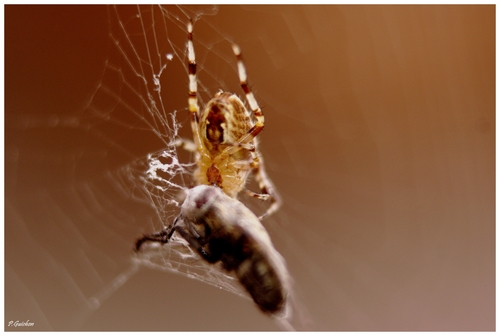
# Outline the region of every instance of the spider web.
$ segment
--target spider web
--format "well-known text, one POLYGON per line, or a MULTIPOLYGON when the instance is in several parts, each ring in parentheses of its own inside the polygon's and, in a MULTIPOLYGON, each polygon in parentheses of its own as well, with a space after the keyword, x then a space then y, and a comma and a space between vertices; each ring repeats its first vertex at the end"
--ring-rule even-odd
MULTIPOLYGON (((250 300, 249 296, 234 277, 205 262, 175 233, 168 245, 145 244, 138 255, 130 252, 134 241, 129 237, 139 238, 141 234, 155 232, 171 222, 179 212, 181 193, 192 185, 190 176, 194 168, 191 154, 176 147, 175 142, 179 137, 190 138, 190 128, 180 126, 188 124, 187 101, 187 82, 186 27, 189 17, 195 22, 195 48, 198 65, 200 107, 218 90, 223 89, 239 92, 235 61, 229 39, 204 19, 217 14, 217 8, 212 6, 110 6, 107 10, 109 41, 108 54, 99 83, 90 96, 85 107, 70 116, 54 113, 47 117, 34 114, 24 114, 15 120, 16 129, 31 132, 55 130, 63 137, 71 133, 84 137, 83 146, 94 148, 58 158, 65 168, 55 186, 33 184, 32 202, 43 205, 50 218, 58 218, 67 224, 63 228, 48 224, 43 231, 34 228, 16 199, 7 200, 7 215, 18 228, 7 226, 6 235, 10 242, 28 238, 40 265, 50 265, 63 280, 63 284, 76 306, 62 313, 61 309, 48 310, 42 306, 34 308, 40 314, 37 323, 40 329, 65 329, 82 328, 88 318, 106 302, 141 269, 148 268, 182 275, 208 284, 250 300), (56 256, 71 245, 76 247, 65 261, 56 256)), ((7 263, 7 270, 18 280, 27 277, 16 265, 7 263)), ((28 284, 19 291, 28 289, 37 305, 43 294, 28 284)), ((46 149, 39 159, 33 152, 30 160, 47 160, 50 154, 46 149)), ((13 188, 18 191, 28 181, 16 182, 13 188)), ((55 149, 52 155, 61 156, 55 149)), ((52 292, 58 292, 55 283, 52 292)), ((283 327, 289 327, 281 320, 283 327)))
MULTIPOLYGON (((161 151, 148 154, 145 159, 140 159, 122 168, 129 179, 125 185, 131 185, 138 188, 137 199, 151 205, 157 215, 158 221, 155 231, 172 222, 174 217, 179 213, 180 204, 176 197, 190 185, 190 176, 195 164, 189 162, 183 163, 179 157, 175 143, 179 136, 180 124, 176 121, 177 110, 173 110, 165 103, 170 97, 164 94, 163 87, 177 85, 185 88, 186 73, 186 27, 188 18, 196 19, 206 14, 215 14, 215 8, 211 7, 197 9, 193 8, 151 6, 147 7, 125 8, 110 6, 110 37, 118 52, 118 57, 122 60, 119 67, 110 62, 107 64, 103 80, 91 100, 89 110, 100 119, 108 120, 121 126, 134 128, 152 132, 163 143, 161 151), (169 73, 170 67, 185 69, 183 75, 179 81, 170 78, 169 73), (118 96, 114 87, 116 78, 120 87, 118 96), (129 126, 129 119, 134 121, 134 126, 129 126), (123 111, 131 114, 131 119, 123 111)), ((168 245, 147 244, 133 258, 133 263, 165 271, 181 274, 242 296, 247 297, 233 276, 228 275, 218 268, 206 263, 192 250, 188 247, 188 243, 175 233, 168 245)), ((202 90, 210 96, 210 90, 202 86, 202 90)), ((180 113, 187 115, 184 107, 180 113)))
MULTIPOLYGON (((182 191, 191 187, 192 154, 171 144, 176 137, 191 138, 187 109, 186 24, 189 17, 193 19, 201 107, 220 89, 241 94, 231 42, 240 44, 253 91, 265 115, 266 126, 259 138, 268 173, 284 200, 283 209, 263 221, 277 250, 283 255, 294 281, 293 325, 296 329, 333 330, 495 330, 495 6, 139 6, 9 6, 5 7, 5 330, 276 330, 276 322, 260 312, 234 279, 203 262, 176 236, 168 247, 148 243, 141 255, 133 252, 134 241, 143 234, 158 231, 178 214, 182 191), (33 326, 8 326, 18 320, 33 326)), ((258 214, 266 206, 242 195, 241 201, 258 214)), ((252 181, 248 189, 259 191, 252 181)))

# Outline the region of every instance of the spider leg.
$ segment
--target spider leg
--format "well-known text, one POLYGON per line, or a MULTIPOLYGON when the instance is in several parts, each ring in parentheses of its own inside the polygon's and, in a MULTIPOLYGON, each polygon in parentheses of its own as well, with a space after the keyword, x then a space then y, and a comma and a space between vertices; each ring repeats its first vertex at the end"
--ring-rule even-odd
POLYGON ((260 200, 266 201, 266 200, 270 199, 270 195, 268 194, 264 194, 256 193, 247 189, 243 190, 250 196, 256 198, 260 200))
POLYGON ((236 147, 234 151, 232 150, 231 149, 231 153, 232 155, 235 151, 236 152, 241 149, 245 149, 249 151, 251 151, 255 149, 255 143, 253 142, 244 143, 240 142, 235 142, 237 143, 225 143, 225 145, 230 146, 227 148, 232 147, 236 147))
POLYGON ((233 51, 237 59, 238 73, 241 87, 245 94, 248 103, 256 120, 255 125, 232 146, 226 148, 222 153, 231 155, 244 148, 251 152, 252 160, 249 165, 258 184, 262 194, 250 192, 252 196, 261 199, 270 199, 271 205, 264 214, 258 218, 261 219, 268 215, 270 215, 277 211, 281 205, 281 198, 265 170, 262 157, 257 148, 258 142, 256 136, 261 132, 264 127, 264 116, 248 84, 246 70, 241 53, 241 50, 238 45, 233 44, 233 51), (242 144, 253 144, 253 147, 247 148, 242 144), (268 195, 269 197, 263 196, 268 195))
POLYGON ((261 193, 256 193, 247 189, 244 191, 250 196, 264 201, 270 200, 271 204, 265 213, 258 218, 262 220, 265 216, 270 215, 277 211, 281 205, 282 201, 280 196, 271 180, 268 176, 265 170, 262 157, 259 151, 255 149, 250 153, 255 153, 257 160, 249 161, 236 161, 232 164, 239 169, 246 170, 251 170, 255 179, 259 186, 261 193))
POLYGON ((248 132, 255 136, 261 131, 264 126, 264 117, 262 112, 252 92, 249 87, 247 80, 246 68, 244 64, 243 59, 241 55, 241 51, 238 45, 233 44, 233 51, 237 59, 238 73, 240 81, 240 85, 245 93, 247 101, 248 102, 253 114, 257 121, 253 128, 248 132))
POLYGON ((189 152, 196 153, 197 151, 196 143, 188 139, 180 138, 178 138, 173 141, 172 145, 176 147, 180 147, 189 152))
POLYGON ((196 71, 197 65, 195 57, 194 47, 193 42, 193 23, 194 22, 190 21, 187 26, 188 34, 188 60, 189 82, 189 88, 188 105, 190 114, 191 126, 193 134, 194 142, 198 151, 201 152, 203 148, 201 138, 199 131, 199 108, 197 96, 197 82, 196 71))
MULTIPOLYGON (((258 217, 260 221, 266 216, 270 215, 276 212, 280 208, 282 201, 280 196, 271 180, 268 176, 264 167, 263 159, 259 152, 256 149, 255 153, 258 159, 258 164, 253 169, 253 175, 260 188, 261 192, 268 195, 271 203, 269 207, 265 213, 258 217)), ((255 196, 253 197, 261 198, 261 196, 255 196)))
MULTIPOLYGON (((244 92, 246 96, 246 99, 253 114, 256 120, 256 124, 252 126, 248 132, 237 141, 234 146, 227 147, 223 152, 224 154, 231 155, 238 151, 243 147, 245 147, 241 145, 251 143, 254 138, 261 132, 264 127, 264 116, 249 86, 247 81, 247 77, 246 68, 241 54, 241 50, 237 44, 233 44, 233 51, 237 59, 238 74, 240 82, 241 87, 244 92)), ((255 162, 256 156, 252 154, 255 162)))

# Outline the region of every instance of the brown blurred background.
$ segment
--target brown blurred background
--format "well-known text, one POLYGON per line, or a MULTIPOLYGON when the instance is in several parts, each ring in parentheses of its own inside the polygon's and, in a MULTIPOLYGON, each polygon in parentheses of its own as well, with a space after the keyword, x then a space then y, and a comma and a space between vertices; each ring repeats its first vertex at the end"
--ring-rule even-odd
MULTIPOLYGON (((210 47, 225 49, 231 57, 228 37, 242 46, 250 82, 266 116, 266 129, 260 137, 268 172, 285 200, 281 211, 265 222, 278 250, 285 258, 295 282, 297 327, 310 330, 495 330, 495 6, 229 6, 183 9, 187 12, 206 12, 195 25, 197 55, 212 94, 222 82, 235 81, 234 63, 210 64, 210 47), (214 84, 206 74, 216 73, 214 84)), ((260 313, 251 302, 211 286, 173 274, 142 268, 115 291, 109 289, 113 280, 128 269, 133 241, 141 234, 151 230, 154 215, 148 207, 114 190, 107 176, 131 161, 161 148, 162 142, 138 127, 128 127, 94 117, 88 107, 107 67, 105 61, 113 51, 107 6, 5 6, 5 321, 7 330, 276 330, 275 322, 260 313), (107 290, 110 294, 95 311, 90 308, 89 298, 107 290), (8 328, 8 321, 34 321, 32 328, 8 328)), ((167 110, 177 110, 182 123, 187 100, 187 77, 181 63, 173 63, 164 74, 167 110)), ((185 35, 171 36, 182 49, 185 35)), ((167 7, 167 12, 183 13, 179 8, 167 7)))

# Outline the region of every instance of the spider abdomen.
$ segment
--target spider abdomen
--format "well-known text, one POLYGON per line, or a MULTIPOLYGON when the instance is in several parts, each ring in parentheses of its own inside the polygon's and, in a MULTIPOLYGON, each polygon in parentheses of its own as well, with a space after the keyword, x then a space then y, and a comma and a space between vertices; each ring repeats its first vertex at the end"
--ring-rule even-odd
POLYGON ((199 132, 206 148, 215 156, 221 151, 220 145, 230 146, 235 144, 250 130, 253 125, 251 121, 250 116, 243 103, 235 94, 220 91, 208 103, 200 118, 199 132))
POLYGON ((249 113, 240 99, 235 94, 220 91, 209 101, 200 118, 199 133, 201 135, 203 151, 199 157, 198 168, 195 174, 196 184, 201 184, 219 186, 229 197, 235 197, 243 188, 252 167, 253 158, 249 150, 243 146, 256 141, 252 139, 242 145, 237 142, 253 127, 249 113))

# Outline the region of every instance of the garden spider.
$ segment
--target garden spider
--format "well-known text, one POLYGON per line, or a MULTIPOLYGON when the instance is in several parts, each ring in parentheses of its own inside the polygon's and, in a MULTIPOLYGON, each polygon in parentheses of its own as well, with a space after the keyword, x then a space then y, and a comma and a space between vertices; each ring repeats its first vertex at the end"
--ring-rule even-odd
POLYGON ((220 263, 225 270, 234 274, 263 312, 278 317, 287 317, 289 313, 290 277, 284 260, 274 247, 268 234, 260 221, 264 216, 274 213, 281 204, 280 198, 264 169, 262 158, 257 148, 257 136, 264 127, 264 117, 247 83, 246 72, 239 47, 233 44, 233 50, 238 62, 238 71, 241 85, 256 121, 255 125, 251 120, 250 114, 241 100, 234 94, 221 91, 210 100, 200 116, 197 95, 196 63, 192 38, 193 24, 189 21, 188 28, 189 107, 194 142, 179 139, 176 144, 196 153, 197 168, 194 173, 195 187, 186 190, 180 213, 170 225, 155 233, 145 235, 136 241, 135 249, 137 253, 145 242, 155 242, 167 244, 176 230, 202 258, 211 264, 220 263), (245 189, 253 197, 271 201, 271 205, 263 215, 258 218, 242 203, 236 199, 238 193, 243 189, 248 176, 252 172, 262 192, 258 194, 245 189))
POLYGON ((277 211, 281 204, 281 199, 272 182, 266 174, 262 157, 258 150, 258 144, 256 136, 261 132, 264 126, 264 116, 255 98, 248 85, 246 71, 242 58, 240 48, 234 43, 232 47, 237 60, 239 80, 249 105, 256 120, 254 124, 244 104, 236 94, 220 91, 210 100, 201 114, 198 103, 197 90, 196 62, 193 41, 193 24, 190 20, 188 24, 188 58, 189 80, 189 94, 188 103, 194 142, 190 147, 184 140, 180 140, 177 145, 184 143, 184 148, 190 149, 196 153, 197 168, 194 174, 195 185, 214 185, 220 187, 229 197, 236 198, 239 192, 243 190, 248 177, 251 171, 261 191, 260 195, 245 189, 250 196, 263 200, 269 200, 271 204, 265 213, 258 218, 260 219, 277 211))

